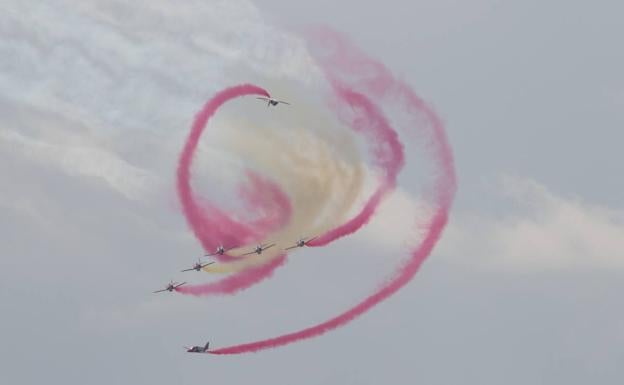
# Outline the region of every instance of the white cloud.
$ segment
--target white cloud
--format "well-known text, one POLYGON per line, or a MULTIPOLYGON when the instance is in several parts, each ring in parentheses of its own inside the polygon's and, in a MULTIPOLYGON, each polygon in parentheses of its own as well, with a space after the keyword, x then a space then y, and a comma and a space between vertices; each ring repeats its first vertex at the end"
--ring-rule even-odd
MULTIPOLYGON (((431 207, 404 189, 398 188, 380 204, 375 215, 368 224, 355 234, 353 236, 357 239, 368 242, 384 250, 395 250, 399 248, 411 247, 417 244, 420 238, 420 226, 425 225, 426 221, 430 219, 431 215, 431 207)), ((372 192, 373 189, 371 180, 369 180, 367 191, 372 192)))
POLYGON ((0 100, 0 111, 4 118, 3 124, 0 128, 0 147, 6 162, 11 158, 27 160, 43 167, 51 167, 57 169, 69 176, 87 178, 89 184, 98 179, 112 190, 128 198, 137 200, 145 197, 159 186, 159 177, 149 171, 131 163, 123 157, 115 147, 97 131, 103 127, 93 126, 89 127, 76 120, 57 113, 44 111, 23 103, 7 100, 0 100))
POLYGON ((112 189, 122 194, 128 199, 139 199, 153 188, 157 179, 149 173, 128 163, 112 152, 89 146, 56 145, 33 139, 27 137, 15 132, 0 131, 0 145, 19 151, 21 155, 45 165, 55 165, 70 176, 83 176, 94 177, 102 180, 112 189))
MULTIPOLYGON (((451 214, 451 219, 435 251, 438 256, 454 263, 465 264, 480 270, 534 271, 586 268, 624 268, 624 212, 585 202, 578 198, 561 196, 552 192, 546 187, 531 179, 506 176, 496 186, 491 197, 483 196, 484 200, 502 195, 504 202, 501 213, 492 215, 466 210, 454 210, 451 214)), ((381 204, 378 212, 368 225, 352 236, 357 240, 385 250, 394 250, 416 245, 420 238, 419 227, 425 224, 431 213, 431 207, 407 191, 398 189, 381 204)))
POLYGON ((624 268, 624 212, 584 202, 580 198, 559 196, 534 180, 528 179, 505 177, 501 185, 504 196, 520 209, 513 212, 508 208, 504 215, 486 216, 468 212, 455 213, 439 246, 438 252, 455 261, 486 269, 497 269, 529 271, 576 268, 624 268))
POLYGON ((0 26, 0 33, 7 38, 0 41, 0 95, 0 110, 4 117, 0 133, 0 146, 20 157, 60 169, 71 176, 104 181, 109 187, 130 199, 140 199, 159 186, 159 180, 170 180, 176 158, 193 116, 213 91, 224 85, 253 80, 313 77, 314 66, 302 40, 265 23, 257 8, 247 0, 206 2, 197 1, 182 7, 163 0, 130 2, 64 1, 66 7, 47 1, 30 8, 17 1, 8 1, 0 26), (225 70, 233 67, 239 70, 229 74, 225 70))
POLYGON ((194 6, 180 7, 167 1, 133 2, 111 1, 106 3, 87 1, 78 4, 66 0, 66 6, 45 3, 26 9, 18 2, 9 2, 0 31, 7 38, 0 42, 0 53, 3 58, 0 74, 0 89, 3 95, 41 107, 81 116, 90 124, 95 122, 108 124, 117 127, 141 129, 146 127, 169 129, 183 118, 187 121, 211 92, 225 84, 250 79, 237 73, 235 79, 228 80, 224 69, 233 66, 250 66, 255 72, 252 79, 260 74, 267 77, 310 77, 314 66, 302 41, 265 23, 257 9, 248 1, 195 2, 194 6))

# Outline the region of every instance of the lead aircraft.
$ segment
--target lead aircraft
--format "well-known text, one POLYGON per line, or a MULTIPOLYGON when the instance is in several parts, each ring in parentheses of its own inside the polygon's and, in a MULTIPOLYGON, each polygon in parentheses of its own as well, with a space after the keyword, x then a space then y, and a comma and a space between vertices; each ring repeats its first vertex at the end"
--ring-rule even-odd
POLYGON ((257 97, 257 99, 266 101, 267 103, 267 107, 274 106, 276 106, 281 103, 284 104, 291 105, 288 102, 268 97, 257 97))
POLYGON ((207 342, 204 347, 200 346, 184 347, 187 351, 187 352, 194 353, 206 353, 208 350, 209 346, 209 342, 207 342))

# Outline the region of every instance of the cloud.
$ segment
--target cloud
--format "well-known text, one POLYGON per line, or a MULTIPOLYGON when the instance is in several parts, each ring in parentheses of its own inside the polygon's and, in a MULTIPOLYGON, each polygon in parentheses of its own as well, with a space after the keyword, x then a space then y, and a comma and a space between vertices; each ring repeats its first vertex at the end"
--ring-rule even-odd
MULTIPOLYGON (((503 176, 494 186, 490 196, 483 196, 484 200, 497 200, 497 213, 489 214, 483 210, 456 209, 451 216, 450 222, 433 256, 458 265, 469 265, 471 269, 484 270, 533 272, 588 268, 606 269, 615 268, 624 268, 624 211, 586 202, 577 197, 558 195, 536 181, 529 178, 503 176)), ((431 210, 429 205, 411 192, 399 188, 381 205, 378 213, 368 225, 352 238, 358 242, 363 242, 374 249, 396 252, 406 250, 420 239, 419 228, 429 217, 431 210)))
POLYGON ((315 69, 303 41, 266 23, 256 6, 247 0, 206 2, 195 1, 182 8, 165 0, 128 2, 113 0, 105 4, 96 1, 74 2, 43 2, 33 9, 25 9, 19 1, 8 1, 0 26, 0 33, 7 38, 0 41, 0 55, 4 58, 0 66, 0 108, 4 123, 0 130, 0 147, 13 155, 28 159, 46 167, 58 168, 70 176, 91 182, 98 180, 129 199, 140 200, 148 193, 161 191, 173 174, 172 167, 193 115, 212 92, 226 84, 261 78, 268 84, 284 78, 313 78, 315 69))
POLYGON ((130 199, 138 200, 144 197, 158 185, 160 179, 149 171, 136 166, 127 161, 96 134, 76 121, 54 113, 44 113, 21 103, 0 99, 0 110, 4 117, 4 124, 0 131, 0 147, 5 158, 10 156, 27 160, 41 167, 53 167, 72 177, 86 177, 101 181, 112 190, 130 199))
MULTIPOLYGON (((225 69, 233 65, 249 65, 257 73, 275 78, 309 76, 313 65, 303 42, 264 23, 258 10, 248 1, 195 2, 194 6, 180 7, 163 0, 133 2, 111 1, 104 4, 95 1, 75 2, 65 0, 66 6, 51 2, 42 4, 35 10, 26 11, 19 2, 9 2, 0 31, 7 38, 0 42, 0 53, 4 59, 0 73, 0 89, 3 94, 19 100, 25 100, 42 108, 50 108, 84 118, 88 123, 98 122, 124 128, 171 127, 181 114, 187 121, 207 95, 227 83, 225 69)), ((236 82, 246 77, 238 73, 236 82)))
MULTIPOLYGON (((397 188, 380 206, 370 223, 357 233, 352 236, 359 241, 370 243, 374 247, 383 250, 407 250, 414 247, 421 237, 419 227, 426 225, 426 221, 430 219, 432 212, 431 207, 424 201, 416 197, 412 193, 401 188, 397 188)), ((373 183, 369 178, 367 190, 372 190, 373 183)))
POLYGON ((471 212, 456 212, 438 248, 438 253, 449 259, 481 269, 501 269, 515 271, 536 271, 589 268, 624 268, 624 211, 585 202, 581 198, 561 196, 549 190, 546 186, 527 178, 503 177, 496 195, 502 194, 508 204, 503 215, 488 216, 471 212))
POLYGON ((149 190, 149 186, 155 184, 155 178, 147 172, 131 165, 114 154, 97 148, 85 146, 65 146, 55 145, 32 139, 15 132, 0 132, 0 145, 16 149, 29 158, 42 164, 55 165, 71 176, 89 176, 103 180, 110 188, 122 194, 129 199, 139 199, 149 190))

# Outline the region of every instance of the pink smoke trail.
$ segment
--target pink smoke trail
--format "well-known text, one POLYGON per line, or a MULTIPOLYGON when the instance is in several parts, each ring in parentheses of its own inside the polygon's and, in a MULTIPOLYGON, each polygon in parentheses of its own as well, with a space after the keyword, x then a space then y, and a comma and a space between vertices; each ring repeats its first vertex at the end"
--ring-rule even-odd
MULTIPOLYGON (((190 181, 190 169, 199 140, 209 120, 220 107, 229 100, 248 95, 269 96, 268 92, 254 85, 244 84, 223 90, 210 99, 196 116, 179 161, 177 172, 177 189, 185 216, 196 237, 202 244, 205 250, 211 250, 222 243, 228 247, 249 243, 261 238, 270 231, 285 224, 290 218, 292 209, 288 197, 278 186, 254 173, 248 171, 249 186, 241 188, 241 195, 247 203, 248 209, 265 214, 249 226, 235 220, 217 207, 207 202, 198 203, 194 196, 190 181), (261 195, 264 199, 258 200, 261 195)), ((180 293, 196 295, 230 294, 249 287, 270 276, 275 269, 285 261, 285 256, 281 256, 264 265, 248 269, 216 282, 199 285, 186 285, 176 289, 180 293)), ((222 260, 231 259, 226 255, 216 255, 222 260)))
MULTIPOLYGON (((229 100, 242 96, 256 94, 267 96, 268 92, 256 86, 246 84, 226 89, 220 92, 207 102, 197 115, 179 161, 177 177, 178 192, 186 218, 196 237, 208 251, 221 244, 228 246, 250 243, 284 224, 290 217, 292 210, 288 198, 278 186, 251 172, 247 173, 250 184, 240 189, 240 194, 251 211, 265 213, 265 216, 250 224, 240 223, 218 208, 206 202, 198 203, 195 198, 190 183, 190 167, 200 138, 209 120, 220 107, 229 100)), ((395 187, 397 174, 404 162, 403 150, 394 130, 390 127, 385 118, 370 101, 362 96, 342 88, 336 83, 334 87, 342 102, 363 111, 364 117, 356 116, 350 123, 354 129, 368 138, 376 165, 384 171, 385 177, 377 191, 372 195, 358 214, 348 222, 317 239, 309 245, 324 245, 338 238, 352 233, 368 222, 385 195, 395 187)), ((181 293, 195 295, 232 294, 247 288, 269 277, 275 269, 287 261, 284 254, 266 264, 247 269, 217 282, 197 285, 185 285, 176 290, 181 293)), ((228 255, 216 255, 220 260, 226 262, 232 260, 228 255)))
POLYGON ((246 209, 253 213, 261 213, 260 217, 250 224, 251 228, 263 229, 264 235, 285 226, 292 216, 292 207, 289 199, 285 192, 281 189, 273 182, 258 175, 250 171, 247 171, 248 178, 251 183, 241 186, 239 190, 239 195, 246 204, 246 209))
MULTIPOLYGON (((330 81, 334 83, 344 83, 368 95, 372 95, 377 100, 384 100, 394 103, 399 103, 404 107, 407 114, 411 115, 415 123, 420 122, 422 116, 429 126, 425 128, 424 134, 432 136, 430 150, 442 170, 453 170, 453 189, 445 190, 441 184, 445 178, 441 176, 435 181, 438 185, 435 189, 438 193, 444 195, 443 200, 452 202, 456 185, 454 171, 452 151, 445 134, 443 123, 431 107, 411 89, 409 85, 402 81, 396 79, 388 69, 380 62, 372 59, 351 43, 347 37, 328 27, 317 27, 309 29, 308 33, 310 37, 309 42, 314 50, 319 51, 316 56, 330 81)), ((413 126, 419 128, 418 123, 413 126)))
POLYGON ((205 250, 211 250, 219 245, 219 242, 224 242, 225 232, 232 236, 244 238, 250 237, 255 235, 249 227, 236 222, 217 208, 207 204, 201 205, 195 199, 190 182, 190 170, 195 152, 200 139, 209 119, 223 104, 232 99, 247 95, 257 95, 268 96, 268 92, 256 86, 245 84, 226 89, 220 92, 207 102, 196 116, 183 150, 180 156, 177 172, 177 189, 185 216, 196 237, 202 244, 205 250), (226 222, 225 224, 215 229, 213 225, 226 222), (218 220, 210 220, 216 216, 218 216, 218 220))
POLYGON ((338 327, 346 324, 389 297, 395 293, 410 281, 416 273, 437 242, 447 221, 448 215, 448 208, 441 207, 430 221, 427 235, 419 247, 414 251, 408 264, 401 269, 391 282, 383 287, 360 303, 340 315, 322 323, 296 332, 265 340, 218 349, 210 351, 211 354, 238 354, 258 351, 269 348, 273 348, 306 339, 318 336, 338 327))
MULTIPOLYGON (((431 144, 433 157, 439 170, 434 183, 435 212, 425 229, 427 230, 424 238, 412 253, 407 263, 398 268, 391 280, 386 283, 377 291, 353 307, 333 318, 320 324, 292 333, 260 341, 212 350, 210 354, 239 354, 273 348, 317 336, 344 325, 363 314, 398 291, 412 279, 439 239, 446 224, 456 188, 456 180, 452 152, 441 121, 433 111, 405 84, 397 81, 392 76, 380 76, 372 78, 365 88, 370 93, 375 90, 383 90, 386 95, 401 97, 410 114, 423 113, 430 123, 428 135, 431 135, 431 144)), ((325 41, 335 39, 342 47, 334 52, 335 65, 347 72, 358 74, 357 69, 377 69, 383 75, 389 74, 382 64, 369 58, 353 47, 343 38, 332 30, 325 34, 325 41), (359 66, 345 66, 346 58, 355 60, 359 66)), ((333 70, 328 66, 327 61, 322 62, 325 71, 331 75, 333 70)))
POLYGON ((247 288, 271 276, 275 269, 282 265, 285 262, 286 254, 282 254, 263 265, 247 269, 220 280, 216 282, 198 285, 184 285, 176 289, 177 292, 196 296, 202 296, 216 294, 233 294, 239 291, 247 288))
POLYGON ((384 197, 396 187, 396 179, 404 164, 404 157, 403 146, 399 140, 396 132, 390 125, 384 115, 368 98, 341 85, 336 81, 332 81, 334 91, 341 102, 338 106, 334 106, 335 111, 340 115, 342 111, 338 108, 347 104, 357 114, 348 123, 355 131, 364 135, 369 139, 375 165, 383 171, 383 178, 375 192, 369 198, 360 212, 347 222, 329 231, 309 243, 309 246, 323 246, 339 238, 352 234, 369 222, 384 197))

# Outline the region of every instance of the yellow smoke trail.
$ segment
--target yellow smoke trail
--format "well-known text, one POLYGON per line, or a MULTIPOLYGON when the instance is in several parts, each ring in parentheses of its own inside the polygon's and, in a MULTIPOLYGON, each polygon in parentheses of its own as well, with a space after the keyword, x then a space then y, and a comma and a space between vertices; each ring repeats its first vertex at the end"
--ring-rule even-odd
MULTIPOLYGON (((284 247, 291 246, 300 238, 321 234, 345 220, 361 192, 366 172, 353 135, 349 129, 326 117, 319 108, 298 106, 280 106, 265 113, 278 115, 279 122, 272 121, 261 123, 262 119, 230 118, 213 128, 220 131, 219 147, 231 154, 238 154, 257 170, 270 170, 271 177, 289 196, 293 209, 291 220, 287 226, 268 236, 264 242, 278 244, 260 255, 254 254, 233 262, 209 265, 203 270, 214 273, 229 273, 264 264, 279 255, 284 247), (284 108, 297 109, 281 114, 284 108)), ((231 255, 239 255, 251 251, 254 245, 233 251, 231 255)))

